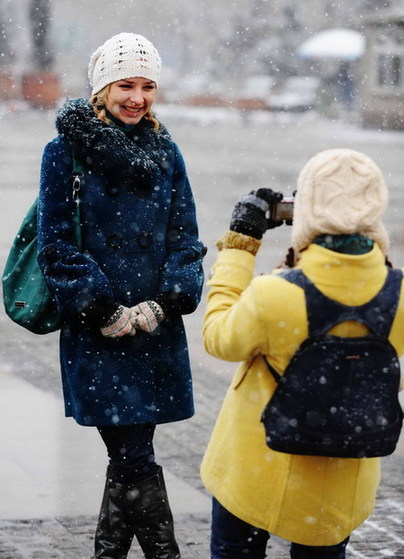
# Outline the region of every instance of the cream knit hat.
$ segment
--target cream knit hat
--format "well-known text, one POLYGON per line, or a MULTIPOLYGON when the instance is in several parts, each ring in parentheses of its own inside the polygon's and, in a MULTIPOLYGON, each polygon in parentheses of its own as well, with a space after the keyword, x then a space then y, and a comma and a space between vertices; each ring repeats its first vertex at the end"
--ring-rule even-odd
POLYGON ((158 52, 151 42, 141 35, 130 33, 121 33, 109 39, 93 53, 90 60, 88 72, 89 81, 92 88, 92 95, 96 94, 107 85, 116 81, 127 78, 136 77, 142 77, 158 83, 161 69, 161 60, 158 52))
POLYGON ((333 149, 321 152, 312 158, 302 170, 299 176, 294 208, 293 224, 291 233, 292 245, 296 253, 307 247, 316 236, 322 234, 343 234, 360 233, 377 242, 386 255, 389 247, 389 238, 381 219, 387 205, 388 193, 381 171, 371 159, 362 153, 348 149, 333 149))

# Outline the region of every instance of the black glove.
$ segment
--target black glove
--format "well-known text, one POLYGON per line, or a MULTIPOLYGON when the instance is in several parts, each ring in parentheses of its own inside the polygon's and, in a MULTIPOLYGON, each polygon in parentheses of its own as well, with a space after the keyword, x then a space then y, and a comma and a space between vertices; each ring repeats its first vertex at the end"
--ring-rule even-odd
POLYGON ((251 236, 257 239, 261 239, 266 230, 282 225, 282 221, 272 220, 266 216, 271 206, 282 200, 283 196, 281 192, 275 192, 268 188, 261 188, 256 191, 252 190, 249 194, 242 196, 236 204, 231 219, 230 226, 230 230, 247 235, 251 236))

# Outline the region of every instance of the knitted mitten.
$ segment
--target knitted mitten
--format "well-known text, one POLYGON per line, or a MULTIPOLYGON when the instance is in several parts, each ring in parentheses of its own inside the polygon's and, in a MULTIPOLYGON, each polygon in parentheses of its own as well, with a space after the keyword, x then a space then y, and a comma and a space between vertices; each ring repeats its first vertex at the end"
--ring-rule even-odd
POLYGON ((131 314, 130 321, 133 327, 134 328, 142 330, 149 333, 153 332, 163 320, 165 316, 163 310, 159 304, 154 301, 149 300, 140 303, 137 305, 131 308, 131 314))
POLYGON ((130 321, 131 311, 129 308, 121 305, 109 319, 101 328, 101 334, 106 337, 111 337, 115 338, 124 336, 125 335, 134 335, 135 332, 130 321))

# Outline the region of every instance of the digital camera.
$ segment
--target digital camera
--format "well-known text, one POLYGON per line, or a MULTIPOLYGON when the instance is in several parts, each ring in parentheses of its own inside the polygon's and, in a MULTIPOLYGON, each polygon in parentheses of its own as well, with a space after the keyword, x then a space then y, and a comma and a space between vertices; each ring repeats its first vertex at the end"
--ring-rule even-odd
POLYGON ((292 222, 293 218, 294 197, 284 197, 281 201, 273 205, 270 210, 270 217, 272 220, 281 221, 292 222))

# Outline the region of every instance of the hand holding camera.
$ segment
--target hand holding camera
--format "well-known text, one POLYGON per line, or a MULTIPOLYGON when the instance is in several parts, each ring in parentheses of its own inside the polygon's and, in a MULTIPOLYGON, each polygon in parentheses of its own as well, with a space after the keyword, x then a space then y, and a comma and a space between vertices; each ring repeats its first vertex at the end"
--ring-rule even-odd
POLYGON ((285 221, 291 223, 292 215, 289 209, 291 205, 293 209, 293 198, 291 204, 284 199, 282 193, 274 191, 268 188, 259 188, 257 191, 253 190, 249 194, 242 196, 236 204, 231 219, 230 226, 230 230, 247 235, 251 236, 257 239, 261 239, 266 230, 280 226, 285 221), (287 213, 288 217, 284 217, 285 210, 289 210, 287 213))

